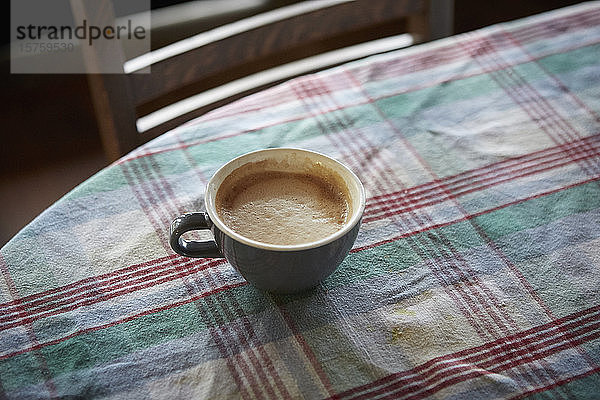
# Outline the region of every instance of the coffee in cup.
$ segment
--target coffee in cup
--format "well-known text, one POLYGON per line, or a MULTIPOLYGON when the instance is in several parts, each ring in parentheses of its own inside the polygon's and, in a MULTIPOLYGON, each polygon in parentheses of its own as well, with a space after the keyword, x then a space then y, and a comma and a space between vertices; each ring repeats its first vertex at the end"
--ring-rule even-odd
POLYGON ((308 164, 303 172, 287 172, 271 160, 246 164, 233 171, 221 184, 217 192, 215 204, 218 214, 226 225, 240 235, 260 242, 281 245, 292 245, 313 242, 331 235, 343 227, 351 213, 349 195, 342 178, 334 171, 318 163, 308 164))

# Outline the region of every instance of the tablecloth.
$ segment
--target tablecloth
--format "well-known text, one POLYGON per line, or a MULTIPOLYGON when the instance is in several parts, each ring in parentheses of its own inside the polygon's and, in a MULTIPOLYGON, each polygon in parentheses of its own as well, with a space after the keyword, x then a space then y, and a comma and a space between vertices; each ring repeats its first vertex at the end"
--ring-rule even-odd
POLYGON ((596 1, 353 62, 318 73, 299 77, 211 112, 148 143, 87 180, 35 219, 0 250, 0 398, 99 398, 122 399, 173 398, 333 398, 337 399, 392 398, 482 399, 497 398, 600 398, 600 4, 596 1), (251 150, 282 146, 300 147, 325 153, 347 164, 364 183, 368 199, 360 234, 351 252, 334 274, 313 290, 297 295, 274 295, 256 290, 221 259, 191 259, 175 255, 168 245, 169 222, 182 212, 203 210, 204 185, 211 174, 227 160, 251 150))

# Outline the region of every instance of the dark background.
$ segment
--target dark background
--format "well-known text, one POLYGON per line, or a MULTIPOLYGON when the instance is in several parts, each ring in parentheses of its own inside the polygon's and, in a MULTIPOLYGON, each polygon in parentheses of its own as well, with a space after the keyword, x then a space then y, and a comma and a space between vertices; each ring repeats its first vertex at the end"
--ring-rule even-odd
MULTIPOLYGON (((5 33, 3 37, 0 67, 2 89, 0 93, 1 118, 0 171, 0 246, 38 214, 68 191, 106 165, 96 125, 85 75, 11 75, 8 49, 10 22, 5 20, 5 33)), ((571 0, 540 0, 491 2, 476 0, 455 0, 454 33, 465 32, 495 23, 506 21, 577 3, 571 0)), ((178 40, 191 33, 191 29, 201 31, 229 21, 237 16, 227 16, 217 19, 203 22, 203 26, 183 27, 175 32, 152 36, 152 47, 159 47, 170 41, 178 40)), ((183 0, 151 0, 152 9, 166 6, 183 0)), ((294 1, 271 1, 269 7, 277 7, 294 1)), ((5 16, 9 16, 9 1, 4 1, 5 16)))

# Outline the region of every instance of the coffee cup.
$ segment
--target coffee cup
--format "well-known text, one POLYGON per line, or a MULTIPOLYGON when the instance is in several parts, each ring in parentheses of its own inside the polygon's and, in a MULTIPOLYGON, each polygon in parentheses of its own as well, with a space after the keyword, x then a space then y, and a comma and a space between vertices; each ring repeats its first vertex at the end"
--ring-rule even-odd
POLYGON ((277 293, 292 293, 312 288, 328 277, 345 258, 356 239, 365 205, 365 191, 359 179, 351 170, 336 160, 316 152, 293 148, 272 148, 248 153, 231 160, 215 172, 207 184, 205 195, 206 212, 188 213, 173 219, 170 232, 170 244, 175 252, 186 257, 225 258, 250 283, 260 289, 277 293), (187 232, 207 229, 212 232, 214 240, 204 241, 188 240, 181 236, 187 232))

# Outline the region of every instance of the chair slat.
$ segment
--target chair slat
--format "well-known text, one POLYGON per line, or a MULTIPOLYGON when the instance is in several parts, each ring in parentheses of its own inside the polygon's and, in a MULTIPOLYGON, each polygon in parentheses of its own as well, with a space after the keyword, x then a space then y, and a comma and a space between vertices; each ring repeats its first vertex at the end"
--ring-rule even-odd
POLYGON ((234 70, 239 66, 248 64, 277 55, 281 64, 292 60, 286 58, 286 54, 295 48, 313 43, 315 53, 319 53, 318 43, 331 38, 338 38, 378 25, 425 13, 425 2, 389 0, 359 0, 351 2, 338 4, 244 32, 198 48, 157 63, 151 66, 151 74, 131 74, 135 102, 139 105, 153 100, 167 93, 173 92, 202 80, 207 80, 224 70, 234 70))

